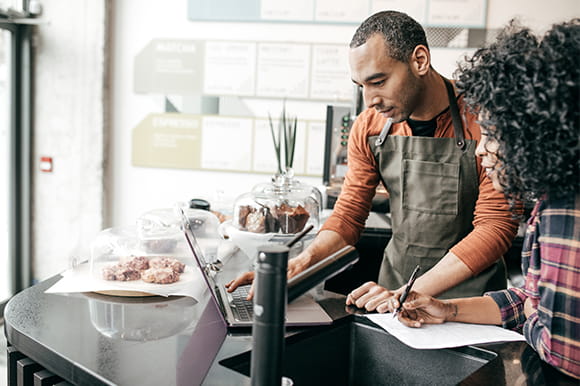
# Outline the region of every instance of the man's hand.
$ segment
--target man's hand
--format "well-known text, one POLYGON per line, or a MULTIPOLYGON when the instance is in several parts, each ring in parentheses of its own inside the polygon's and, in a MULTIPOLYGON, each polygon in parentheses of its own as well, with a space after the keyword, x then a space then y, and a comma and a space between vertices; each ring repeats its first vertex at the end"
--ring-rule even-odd
POLYGON ((393 312, 399 305, 398 300, 404 289, 404 287, 394 291, 391 291, 373 282, 367 282, 347 295, 346 304, 349 305, 354 305, 359 308, 364 308, 368 311, 376 311, 380 313, 393 312))
POLYGON ((410 327, 421 327, 422 324, 441 324, 448 320, 452 320, 457 314, 457 305, 449 302, 438 300, 430 296, 420 294, 411 290, 403 306, 403 310, 399 314, 398 319, 404 324, 410 327))
POLYGON ((253 271, 249 271, 242 274, 235 279, 230 281, 230 282, 225 284, 227 291, 231 293, 238 287, 243 285, 252 284, 248 294, 247 300, 251 300, 253 297, 254 287, 253 282, 255 274, 253 271))
MULTIPOLYGON (((224 285, 226 286, 228 292, 233 292, 238 287, 243 285, 252 284, 248 294, 247 300, 252 300, 254 293, 254 287, 253 283, 255 276, 255 272, 251 271, 242 274, 235 279, 224 285)), ((296 275, 304 270, 309 267, 308 260, 300 257, 295 257, 297 258, 290 259, 288 263, 288 279, 296 275)))
POLYGON ((304 257, 300 255, 288 261, 288 279, 295 276, 310 267, 310 259, 304 257))
MULTIPOLYGON (((322 230, 316 237, 310 245, 296 257, 288 261, 288 278, 294 277, 321 259, 347 245, 346 243, 338 233, 328 230, 322 230)), ((254 272, 245 272, 225 285, 229 293, 232 292, 241 285, 245 285, 253 283, 254 277, 254 272)), ((253 285, 249 292, 248 300, 253 299, 254 290, 253 285)))

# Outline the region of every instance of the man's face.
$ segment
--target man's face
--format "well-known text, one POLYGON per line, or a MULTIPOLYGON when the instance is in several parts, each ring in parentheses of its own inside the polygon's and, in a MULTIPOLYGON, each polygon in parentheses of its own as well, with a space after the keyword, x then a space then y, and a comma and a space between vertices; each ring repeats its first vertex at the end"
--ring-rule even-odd
POLYGON ((362 86, 365 105, 370 108, 374 108, 386 117, 391 117, 395 123, 406 120, 413 112, 419 102, 422 89, 420 79, 412 71, 408 63, 401 62, 388 56, 384 38, 379 34, 374 34, 361 46, 350 49, 349 59, 352 79, 355 84, 362 86))

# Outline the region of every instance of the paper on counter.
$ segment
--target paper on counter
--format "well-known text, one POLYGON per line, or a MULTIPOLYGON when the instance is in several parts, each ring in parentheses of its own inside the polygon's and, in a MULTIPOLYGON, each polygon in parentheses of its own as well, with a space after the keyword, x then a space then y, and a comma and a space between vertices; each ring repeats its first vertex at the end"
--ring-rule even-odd
POLYGON ((393 313, 386 313, 384 314, 367 314, 365 316, 405 344, 416 349, 435 349, 455 347, 477 344, 496 342, 513 341, 525 341, 524 336, 516 332, 492 325, 484 325, 464 323, 448 322, 441 324, 425 324, 420 328, 413 328, 403 325, 397 318, 393 318, 393 313))
POLYGON ((47 293, 72 293, 85 292, 108 291, 133 291, 149 293, 149 294, 163 296, 188 296, 197 300, 201 299, 207 287, 202 276, 198 269, 186 266, 185 272, 181 274, 178 282, 171 284, 159 284, 147 283, 140 280, 130 281, 109 281, 95 277, 91 274, 89 264, 85 263, 77 266, 62 273, 62 278, 56 283, 45 291, 47 293))

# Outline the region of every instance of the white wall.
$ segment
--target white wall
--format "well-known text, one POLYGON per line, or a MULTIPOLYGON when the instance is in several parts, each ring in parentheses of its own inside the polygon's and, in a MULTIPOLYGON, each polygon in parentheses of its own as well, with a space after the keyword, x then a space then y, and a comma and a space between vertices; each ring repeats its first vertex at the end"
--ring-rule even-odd
MULTIPOLYGON (((101 228, 132 223, 138 215, 150 209, 170 206, 177 201, 185 201, 197 196, 214 200, 218 190, 230 199, 249 190, 254 184, 268 180, 267 175, 144 168, 131 166, 131 129, 149 113, 163 111, 164 104, 161 96, 135 94, 132 90, 133 78, 133 62, 136 54, 154 38, 169 38, 203 40, 282 41, 347 44, 356 26, 343 26, 299 24, 193 22, 187 21, 186 0, 43 0, 45 25, 40 27, 36 75, 34 174, 34 278, 42 279, 66 269, 71 258, 79 252, 86 253, 86 247, 101 228), (110 63, 105 61, 106 3, 112 6, 112 21, 110 63), (53 174, 42 174, 36 169, 39 155, 52 155, 56 160, 53 174), (111 113, 110 145, 103 150, 106 117, 107 107, 111 113), (111 99, 104 106, 102 100, 107 94, 106 72, 107 64, 112 68, 111 99), (104 164, 108 173, 103 175, 104 164)), ((488 28, 499 28, 515 15, 537 30, 544 30, 552 23, 580 15, 580 0, 488 0, 488 28)), ((288 110, 297 110, 302 117, 325 119, 325 104, 288 102, 288 110)), ((248 103, 248 108, 260 115, 279 110, 279 101, 256 100, 248 103)), ((453 56, 441 51, 434 54, 435 66, 447 75, 453 67, 453 56)), ((304 182, 319 185, 321 178, 300 178, 304 182)))
MULTIPOLYGON (((255 183, 265 181, 269 176, 228 173, 141 168, 131 166, 131 130, 147 113, 163 111, 163 104, 159 97, 139 95, 132 92, 133 58, 153 38, 171 38, 200 40, 285 41, 348 44, 356 26, 316 25, 301 25, 278 23, 244 23, 192 22, 187 20, 186 0, 159 0, 144 2, 137 0, 125 0, 114 3, 114 20, 113 83, 113 127, 114 133, 110 156, 113 175, 112 221, 114 225, 130 222, 142 212, 155 207, 169 206, 176 201, 200 196, 212 199, 216 190, 223 190, 230 198, 249 190, 255 183)), ((490 27, 498 28, 515 15, 523 15, 540 26, 580 13, 580 2, 573 0, 539 1, 515 1, 489 0, 488 13, 490 27)), ((449 62, 449 55, 444 52, 434 53, 435 66, 445 74, 450 74, 455 62, 449 62), (443 60, 439 65, 436 60, 443 60)), ((325 118, 325 104, 315 104, 298 108, 301 113, 321 119, 325 118)), ((269 109, 275 111, 279 109, 279 101, 249 104, 256 114, 264 116, 269 109)), ((321 178, 302 178, 306 182, 320 186, 321 178)), ((451 59, 460 57, 459 52, 452 54, 451 59)), ((289 111, 294 106, 289 102, 289 111)))
MULTIPOLYGON (((115 2, 114 18, 113 85, 113 121, 114 139, 110 151, 113 180, 112 222, 116 225, 129 223, 146 210, 158 207, 167 207, 178 201, 185 201, 194 197, 202 197, 213 200, 218 189, 231 198, 248 191, 258 182, 265 182, 269 179, 268 175, 143 168, 131 166, 131 129, 149 113, 163 111, 164 106, 161 97, 135 94, 132 90, 134 56, 154 38, 169 38, 203 40, 220 40, 312 42, 346 44, 354 31, 355 26, 324 27, 312 25, 295 25, 279 23, 242 23, 192 22, 187 20, 186 0, 148 1, 147 5, 137 0, 115 2)), ((301 118, 325 119, 326 103, 303 103, 287 101, 288 111, 299 111, 301 118)), ((280 100, 253 100, 247 106, 257 115, 266 117, 268 111, 279 111, 280 100)), ((300 177, 301 181, 317 185, 322 183, 321 178, 310 178, 300 177)))

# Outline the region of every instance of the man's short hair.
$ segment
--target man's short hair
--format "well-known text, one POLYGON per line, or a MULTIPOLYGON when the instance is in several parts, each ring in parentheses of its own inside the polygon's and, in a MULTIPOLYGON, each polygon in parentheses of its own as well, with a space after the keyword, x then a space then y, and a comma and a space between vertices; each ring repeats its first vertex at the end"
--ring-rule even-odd
POLYGON ((394 11, 381 11, 370 16, 358 27, 350 43, 350 48, 356 48, 366 43, 369 38, 378 32, 384 37, 387 51, 389 56, 395 59, 406 63, 417 45, 423 45, 428 48, 425 32, 421 25, 416 21, 405 13, 394 11))

